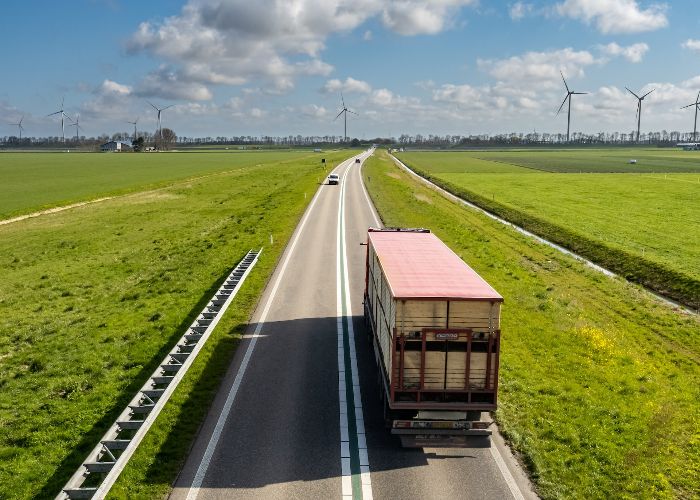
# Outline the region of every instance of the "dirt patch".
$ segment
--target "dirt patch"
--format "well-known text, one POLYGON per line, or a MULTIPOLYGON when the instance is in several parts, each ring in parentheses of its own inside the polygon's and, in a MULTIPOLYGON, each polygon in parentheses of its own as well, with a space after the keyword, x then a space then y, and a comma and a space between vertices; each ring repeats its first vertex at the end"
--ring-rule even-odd
POLYGON ((143 203, 148 203, 167 200, 182 198, 183 196, 164 191, 158 190, 148 191, 126 196, 126 200, 132 204, 143 203))
POLYGON ((425 195, 418 193, 414 193, 415 198, 419 201, 427 203, 432 205, 433 203, 432 199, 425 195))
POLYGON ((401 178, 399 174, 391 172, 389 172, 385 174, 390 177, 395 179, 399 179, 401 178))
POLYGON ((105 201, 114 198, 112 197, 105 197, 94 200, 83 202, 73 204, 61 207, 57 207, 20 216, 4 220, 0 220, 0 225, 4 225, 9 224, 31 218, 37 217, 43 215, 55 213, 75 208, 94 203, 105 201))

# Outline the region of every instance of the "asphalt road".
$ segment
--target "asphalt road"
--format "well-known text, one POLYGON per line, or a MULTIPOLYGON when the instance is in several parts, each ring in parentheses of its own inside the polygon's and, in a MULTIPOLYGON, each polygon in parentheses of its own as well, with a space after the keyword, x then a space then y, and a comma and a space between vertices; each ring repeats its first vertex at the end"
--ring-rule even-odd
MULTIPOLYGON (((379 223, 361 182, 360 166, 353 157, 334 170, 342 177, 341 185, 322 185, 303 217, 269 284, 170 497, 174 499, 265 498, 348 498, 405 499, 409 498, 482 499, 534 498, 526 478, 496 435, 490 448, 438 449, 403 449, 382 425, 375 356, 365 333, 362 318, 366 229, 379 223)), ((358 156, 363 162, 368 152, 358 156)))

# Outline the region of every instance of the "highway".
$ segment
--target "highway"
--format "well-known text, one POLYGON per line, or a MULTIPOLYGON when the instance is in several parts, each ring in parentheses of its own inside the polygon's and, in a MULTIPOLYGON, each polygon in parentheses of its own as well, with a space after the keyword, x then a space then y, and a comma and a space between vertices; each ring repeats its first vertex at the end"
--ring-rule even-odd
MULTIPOLYGON (((484 499, 535 498, 527 480, 497 435, 490 448, 438 449, 403 449, 383 426, 374 354, 366 335, 362 319, 366 228, 381 225, 361 182, 360 164, 353 157, 333 170, 342 177, 339 185, 322 185, 306 210, 266 289, 170 497, 175 500, 238 498, 389 499, 425 498, 434 499, 484 499)), ((372 151, 357 156, 362 162, 372 151)))

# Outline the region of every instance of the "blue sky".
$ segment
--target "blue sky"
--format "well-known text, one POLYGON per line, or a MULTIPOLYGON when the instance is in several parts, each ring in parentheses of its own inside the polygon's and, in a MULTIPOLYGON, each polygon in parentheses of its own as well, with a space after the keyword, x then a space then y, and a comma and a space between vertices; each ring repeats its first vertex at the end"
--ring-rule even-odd
POLYGON ((572 131, 631 131, 635 126, 636 101, 624 88, 645 92, 656 89, 644 102, 642 130, 692 130, 693 112, 678 108, 694 101, 700 87, 700 20, 694 0, 663 2, 639 0, 558 0, 506 1, 468 0, 257 0, 195 0, 187 1, 75 0, 67 2, 30 1, 5 3, 0 21, 0 40, 4 49, 0 88, 0 136, 17 133, 12 124, 24 116, 25 135, 60 135, 60 121, 46 115, 58 109, 64 96, 67 115, 79 117, 85 136, 132 130, 127 121, 139 117, 139 129, 155 130, 155 114, 146 101, 175 106, 163 113, 163 124, 186 136, 277 135, 342 135, 342 121, 333 119, 339 111, 341 90, 349 107, 360 115, 349 118, 349 136, 366 137, 420 133, 458 134, 541 131, 557 133, 566 131, 566 115, 554 116, 565 94, 558 71, 562 71, 573 89, 590 93, 573 99, 572 131))

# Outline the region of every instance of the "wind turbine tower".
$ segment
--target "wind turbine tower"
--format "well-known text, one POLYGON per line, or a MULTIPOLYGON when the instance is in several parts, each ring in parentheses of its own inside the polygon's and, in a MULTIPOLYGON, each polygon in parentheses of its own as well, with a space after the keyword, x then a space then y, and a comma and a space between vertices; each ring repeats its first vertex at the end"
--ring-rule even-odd
POLYGON ((697 141, 697 124, 698 110, 698 106, 700 106, 700 92, 698 92, 698 95, 695 102, 681 108, 682 109, 684 109, 692 106, 695 107, 695 117, 694 124, 693 141, 697 141))
POLYGON ((65 144, 65 124, 64 122, 65 118, 70 118, 69 116, 65 114, 64 109, 64 98, 62 98, 61 108, 57 111, 46 116, 51 116, 59 114, 61 115, 62 138, 62 140, 65 144))
POLYGON ((80 142, 79 141, 79 130, 81 130, 82 129, 79 124, 79 115, 76 115, 76 120, 70 125, 76 127, 76 143, 80 142))
POLYGON ((19 130, 19 137, 20 143, 22 138, 22 133, 24 129, 22 125, 22 123, 24 116, 22 116, 18 123, 12 123, 9 125, 17 126, 19 130))
POLYGON ((139 118, 137 117, 134 122, 128 121, 126 122, 134 125, 134 132, 132 142, 136 140, 137 138, 137 128, 136 126, 139 118))
POLYGON ((638 123, 637 132, 637 137, 636 142, 639 142, 640 134, 641 115, 642 107, 642 102, 644 99, 646 97, 656 89, 653 89, 640 97, 629 89, 630 88, 624 87, 638 100, 637 111, 637 119, 638 123))
POLYGON ((158 135, 157 139, 161 140, 162 142, 162 136, 161 115, 162 111, 163 111, 173 106, 174 105, 170 105, 163 108, 159 108, 153 104, 149 101, 147 101, 157 112, 157 123, 158 135))
POLYGON ((556 115, 558 116, 568 99, 567 131, 567 142, 571 141, 570 140, 570 131, 571 105, 572 95, 584 95, 588 92, 576 92, 570 90, 562 72, 560 71, 567 93, 556 115))
POLYGON ((357 115, 358 114, 348 109, 345 104, 343 96, 341 91, 341 95, 342 109, 335 118, 334 121, 342 114, 344 114, 344 142, 347 142, 347 113, 349 113, 357 115))

